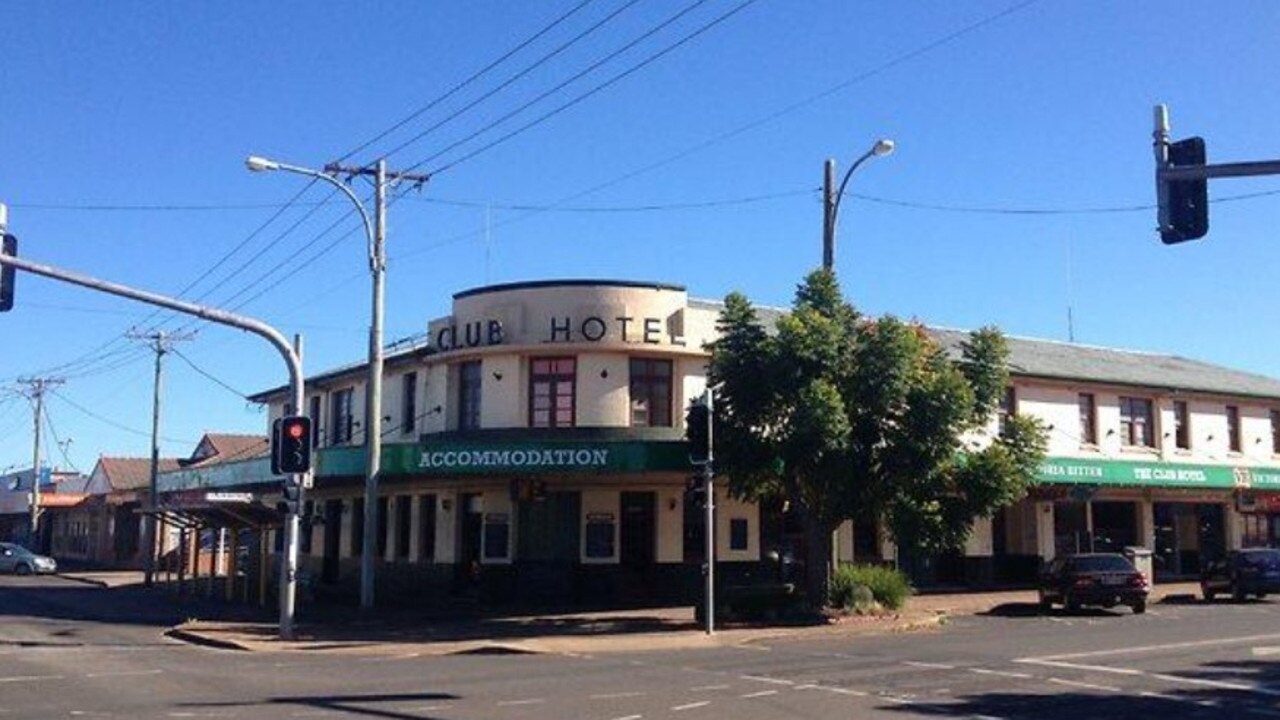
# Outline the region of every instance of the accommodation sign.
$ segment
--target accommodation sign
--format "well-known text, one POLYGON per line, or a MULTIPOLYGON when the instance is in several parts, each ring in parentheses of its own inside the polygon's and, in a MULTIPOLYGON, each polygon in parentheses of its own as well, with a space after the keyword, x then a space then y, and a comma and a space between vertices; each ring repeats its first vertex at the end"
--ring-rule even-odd
POLYGON ((513 470, 548 469, 607 469, 609 462, 609 448, 566 447, 553 449, 532 447, 511 449, 469 449, 423 450, 420 455, 419 468, 426 470, 456 470, 468 468, 513 470))

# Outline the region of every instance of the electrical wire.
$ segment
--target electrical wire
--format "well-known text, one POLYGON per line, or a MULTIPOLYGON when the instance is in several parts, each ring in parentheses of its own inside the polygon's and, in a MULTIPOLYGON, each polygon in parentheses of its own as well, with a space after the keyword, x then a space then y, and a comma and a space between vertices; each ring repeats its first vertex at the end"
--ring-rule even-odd
POLYGON ((176 355, 195 371, 214 383, 243 400, 248 400, 246 395, 202 368, 183 353, 175 348, 169 350, 176 355))
POLYGON ((71 470, 77 473, 81 472, 74 462, 70 458, 63 442, 59 437, 55 428, 51 417, 51 413, 45 412, 44 419, 48 430, 60 452, 63 459, 71 470))
MULTIPOLYGON (((441 166, 428 174, 434 175, 452 168, 489 150, 541 124, 635 73, 700 36, 759 0, 744 0, 739 4, 688 34, 589 90, 545 113, 531 121, 441 166)), ((566 80, 477 131, 451 144, 411 166, 410 170, 420 168, 465 143, 485 133, 582 77, 595 70, 662 30, 703 4, 707 0, 697 0, 608 55, 566 80)))
MULTIPOLYGON (((439 128, 469 111, 560 54, 637 4, 641 0, 631 0, 542 56, 534 62, 472 101, 383 154, 387 157, 397 154, 439 128)), ((572 82, 578 75, 566 82, 572 82)), ((696 5, 707 0, 699 0, 696 5)), ((608 57, 617 56, 616 52, 608 57)))
POLYGON ((470 76, 373 137, 360 144, 340 157, 338 162, 343 162, 403 127, 451 97, 545 35, 592 2, 594 0, 583 0, 529 37, 470 76))
MULTIPOLYGON (((136 435, 149 438, 152 433, 128 426, 122 424, 101 415, 79 404, 57 390, 50 390, 50 394, 59 399, 71 407, 91 418, 117 429, 136 435)), ((166 442, 191 445, 195 444, 192 440, 162 436, 158 439, 166 442)))

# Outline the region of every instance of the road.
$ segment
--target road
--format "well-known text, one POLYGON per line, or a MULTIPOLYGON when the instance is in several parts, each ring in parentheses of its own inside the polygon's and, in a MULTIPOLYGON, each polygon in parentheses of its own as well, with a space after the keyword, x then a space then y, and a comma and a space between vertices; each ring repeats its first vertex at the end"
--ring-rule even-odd
POLYGON ((0 578, 0 718, 300 718, 307 717, 583 720, 843 718, 992 718, 1050 720, 1058 718, 1280 718, 1280 602, 1156 604, 1143 617, 1117 611, 1043 617, 1016 607, 994 615, 955 619, 940 631, 889 636, 787 640, 717 649, 582 656, 485 654, 442 657, 379 653, 375 647, 356 657, 314 653, 250 653, 194 647, 163 637, 163 628, 183 618, 173 603, 136 589, 102 590, 61 578, 0 578))

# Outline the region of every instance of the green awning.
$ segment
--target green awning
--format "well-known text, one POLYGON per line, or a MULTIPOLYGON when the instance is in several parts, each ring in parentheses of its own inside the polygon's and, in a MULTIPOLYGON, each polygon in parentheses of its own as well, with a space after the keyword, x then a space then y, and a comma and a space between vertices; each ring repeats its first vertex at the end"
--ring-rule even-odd
MULTIPOLYGON (((382 457, 382 473, 388 475, 525 475, 549 473, 622 473, 691 470, 686 443, 676 441, 575 441, 459 440, 384 445, 382 457)), ((317 477, 358 476, 364 473, 364 447, 325 448, 318 453, 317 477)))
POLYGON ((1280 490, 1280 468, 1190 464, 1058 457, 1049 457, 1039 466, 1036 481, 1042 485, 1086 485, 1138 487, 1227 489, 1244 488, 1280 490))

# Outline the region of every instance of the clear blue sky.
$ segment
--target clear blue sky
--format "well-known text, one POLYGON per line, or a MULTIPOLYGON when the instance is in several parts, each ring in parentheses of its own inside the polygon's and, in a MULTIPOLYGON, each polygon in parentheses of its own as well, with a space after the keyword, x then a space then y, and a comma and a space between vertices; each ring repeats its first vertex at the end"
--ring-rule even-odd
MULTIPOLYGON (((565 277, 616 277, 684 283, 700 298, 741 290, 762 304, 786 305, 800 276, 820 262, 822 160, 834 155, 843 169, 879 136, 896 139, 898 152, 864 166, 850 186, 855 192, 910 204, 979 208, 1072 210, 1140 206, 1152 203, 1151 106, 1170 103, 1175 136, 1205 135, 1211 160, 1280 158, 1280 97, 1274 91, 1280 6, 1271 2, 876 2, 759 0, 627 76, 487 150, 475 151, 615 77, 739 5, 741 0, 707 0, 592 71, 474 139, 467 138, 615 52, 690 5, 652 0, 594 0, 496 68, 351 158, 363 163, 392 150, 390 165, 441 172, 391 208, 388 338, 411 335, 448 310, 451 293, 488 282, 565 277), (441 122, 617 10, 617 16, 454 119, 441 122), (512 206, 554 206, 535 213, 512 206)), ((581 2, 481 2, 461 3, 3 3, 4 59, 0 64, 0 192, 25 256, 164 292, 181 292, 245 239, 244 247, 186 294, 210 303, 236 305, 265 290, 241 309, 304 336, 311 371, 362 358, 368 306, 363 242, 344 205, 317 187, 250 239, 306 183, 296 175, 248 173, 242 159, 251 152, 313 167, 337 159, 444 94, 581 2), (333 247, 297 272, 268 270, 295 252, 306 258, 333 247)), ((1072 303, 1079 342, 1173 352, 1280 377, 1274 225, 1280 214, 1280 195, 1214 205, 1208 240, 1169 249, 1154 235, 1154 211, 1035 215, 930 210, 849 198, 842 207, 837 267, 848 295, 860 308, 963 329, 993 322, 1011 334, 1065 339, 1067 306, 1072 303)), ((146 455, 151 393, 151 356, 120 337, 164 320, 135 305, 32 277, 22 277, 15 311, 0 317, 0 382, 62 368, 67 382, 49 402, 52 422, 75 464, 87 472, 99 454, 146 455)), ((258 432, 266 425, 260 411, 170 356, 163 427, 165 454, 186 455, 203 430, 258 432)), ((282 366, 263 342, 207 325, 180 349, 194 364, 246 394, 283 382, 282 366)), ((0 468, 30 462, 30 412, 23 401, 0 398, 0 468)), ((1214 198, 1280 189, 1280 179, 1216 181, 1214 198)))

